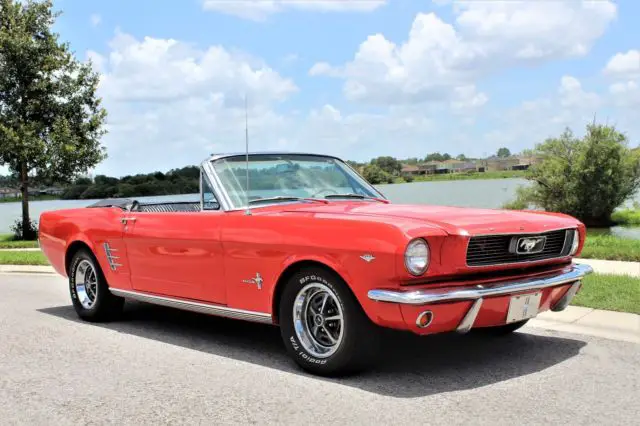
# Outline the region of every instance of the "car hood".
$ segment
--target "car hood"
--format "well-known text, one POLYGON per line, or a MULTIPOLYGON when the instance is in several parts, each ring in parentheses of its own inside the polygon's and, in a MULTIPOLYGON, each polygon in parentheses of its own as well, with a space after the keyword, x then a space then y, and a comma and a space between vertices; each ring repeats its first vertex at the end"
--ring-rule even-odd
POLYGON ((308 205, 291 211, 329 215, 344 215, 373 216, 377 218, 386 218, 390 223, 394 223, 399 218, 412 219, 435 226, 452 235, 467 235, 513 233, 538 233, 566 227, 576 227, 581 223, 568 215, 541 212, 470 208, 422 205, 388 204, 365 202, 333 202, 326 205, 308 205))

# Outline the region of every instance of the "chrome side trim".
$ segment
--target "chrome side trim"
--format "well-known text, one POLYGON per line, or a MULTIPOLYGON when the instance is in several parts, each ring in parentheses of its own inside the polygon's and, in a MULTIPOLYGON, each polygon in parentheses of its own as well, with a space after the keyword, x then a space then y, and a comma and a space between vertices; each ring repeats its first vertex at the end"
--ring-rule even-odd
POLYGON ((498 296, 507 294, 553 287, 581 280, 585 276, 594 271, 590 266, 582 264, 574 264, 564 271, 551 276, 539 278, 532 278, 499 283, 466 287, 462 286, 423 290, 408 291, 384 290, 375 289, 368 292, 369 299, 376 301, 402 304, 417 305, 455 301, 480 299, 486 297, 498 296))
POLYGON ((483 302, 483 298, 477 298, 474 302, 456 329, 456 332, 461 333, 466 333, 471 330, 474 324, 483 302))
POLYGON ((224 306, 184 300, 170 297, 154 295, 140 292, 111 288, 110 291, 113 295, 149 303, 159 305, 205 314, 268 324, 273 324, 272 317, 270 314, 266 313, 236 309, 224 306))
POLYGON ((120 259, 120 256, 117 256, 112 253, 117 252, 120 250, 111 248, 109 244, 106 241, 103 245, 104 250, 111 270, 114 271, 118 268, 122 266, 122 264, 118 263, 118 259, 120 259))

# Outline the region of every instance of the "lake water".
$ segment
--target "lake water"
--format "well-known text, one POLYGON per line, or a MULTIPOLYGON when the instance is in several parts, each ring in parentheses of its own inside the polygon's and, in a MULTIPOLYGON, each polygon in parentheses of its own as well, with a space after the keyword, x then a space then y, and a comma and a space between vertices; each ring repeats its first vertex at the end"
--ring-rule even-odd
MULTIPOLYGON (((389 200, 395 203, 441 205, 467 207, 492 208, 499 208, 504 204, 514 199, 517 188, 521 185, 528 185, 527 181, 523 179, 496 179, 494 180, 472 180, 421 182, 376 186, 389 200)), ((95 202, 95 200, 49 200, 30 202, 30 213, 32 218, 36 220, 43 211, 87 206, 95 202)), ((21 216, 21 203, 0 203, 0 233, 9 233, 11 225, 21 216)), ((198 194, 145 197, 137 197, 138 200, 148 200, 159 201, 172 200, 181 201, 198 200, 198 194)), ((616 227, 607 232, 640 239, 640 228, 632 228, 616 227)), ((636 194, 635 200, 640 202, 640 194, 636 194)))

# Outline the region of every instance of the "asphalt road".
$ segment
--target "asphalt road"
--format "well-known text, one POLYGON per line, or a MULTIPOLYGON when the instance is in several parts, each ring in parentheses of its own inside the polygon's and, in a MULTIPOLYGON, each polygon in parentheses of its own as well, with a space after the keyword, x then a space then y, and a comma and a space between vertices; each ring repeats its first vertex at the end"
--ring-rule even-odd
POLYGON ((545 424, 637 424, 640 408, 640 345, 604 339, 532 329, 498 340, 484 340, 476 337, 444 336, 421 339, 394 333, 385 339, 386 354, 381 364, 371 373, 337 380, 313 377, 302 372, 286 357, 277 328, 209 317, 141 304, 129 304, 123 321, 98 325, 80 322, 71 308, 64 279, 44 276, 0 275, 0 424, 216 424, 545 424))

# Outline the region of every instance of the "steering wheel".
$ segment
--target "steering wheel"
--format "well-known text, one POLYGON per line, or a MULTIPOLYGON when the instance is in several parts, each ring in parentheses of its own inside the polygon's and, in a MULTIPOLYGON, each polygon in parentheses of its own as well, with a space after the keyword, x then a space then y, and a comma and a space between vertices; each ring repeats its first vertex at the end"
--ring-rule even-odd
POLYGON ((338 192, 333 189, 327 188, 325 189, 323 189, 315 193, 311 196, 311 198, 315 198, 319 196, 320 194, 325 193, 329 193, 326 195, 334 194, 338 194, 338 192))

